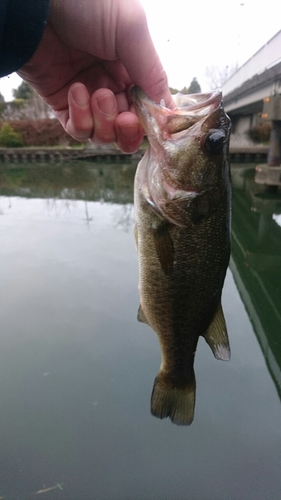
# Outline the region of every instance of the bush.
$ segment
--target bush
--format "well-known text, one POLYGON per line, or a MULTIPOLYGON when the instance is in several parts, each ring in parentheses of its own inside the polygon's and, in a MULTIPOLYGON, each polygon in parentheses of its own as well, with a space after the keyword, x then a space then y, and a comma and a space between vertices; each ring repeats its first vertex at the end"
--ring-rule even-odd
POLYGON ((13 129, 9 123, 3 123, 3 124, 0 131, 0 146, 5 147, 19 147, 23 146, 23 140, 21 134, 13 129))
POLYGON ((258 143, 269 143, 271 130, 271 125, 270 121, 265 123, 261 124, 254 127, 249 131, 249 136, 252 141, 258 143))
POLYGON ((48 119, 28 120, 10 120, 9 123, 13 129, 21 135, 24 146, 33 146, 38 147, 42 146, 75 145, 81 144, 66 133, 58 120, 47 118, 48 119))

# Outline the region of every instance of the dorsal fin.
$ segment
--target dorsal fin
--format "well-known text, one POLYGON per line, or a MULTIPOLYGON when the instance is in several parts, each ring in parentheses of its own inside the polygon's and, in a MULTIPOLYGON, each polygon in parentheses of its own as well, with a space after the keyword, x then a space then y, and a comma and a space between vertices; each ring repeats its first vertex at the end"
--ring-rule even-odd
POLYGON ((225 360, 230 360, 230 349, 228 337, 226 324, 222 308, 221 303, 220 303, 214 316, 213 319, 204 335, 203 335, 206 341, 211 348, 216 359, 225 360))

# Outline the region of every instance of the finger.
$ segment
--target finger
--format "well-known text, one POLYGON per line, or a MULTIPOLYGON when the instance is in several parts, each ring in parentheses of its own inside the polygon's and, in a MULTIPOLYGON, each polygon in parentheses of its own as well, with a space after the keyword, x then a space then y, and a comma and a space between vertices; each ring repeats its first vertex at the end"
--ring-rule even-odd
POLYGON ((91 139, 94 140, 96 139, 104 143, 110 143, 116 141, 115 127, 115 121, 118 115, 118 109, 116 99, 112 91, 105 88, 103 88, 98 90, 92 95, 91 100, 91 110, 94 122, 94 133, 91 139))
POLYGON ((143 130, 136 115, 131 112, 124 112, 119 114, 117 118, 115 123, 116 141, 119 148, 124 152, 128 153, 132 153, 138 150, 142 142, 143 138, 143 130))
POLYGON ((135 84, 141 87, 146 94, 158 104, 163 98, 166 106, 171 108, 175 107, 168 85, 167 77, 157 53, 154 47, 148 28, 145 13, 140 3, 138 4, 134 3, 130 10, 128 3, 128 8, 124 13, 125 17, 119 24, 121 28, 117 34, 117 49, 118 55, 122 61, 132 81, 135 84))
POLYGON ((68 133, 76 139, 80 141, 86 140, 93 134, 94 122, 92 115, 90 103, 90 97, 86 88, 82 83, 74 83, 70 88, 68 94, 69 118, 66 123, 65 128, 66 132, 68 133))

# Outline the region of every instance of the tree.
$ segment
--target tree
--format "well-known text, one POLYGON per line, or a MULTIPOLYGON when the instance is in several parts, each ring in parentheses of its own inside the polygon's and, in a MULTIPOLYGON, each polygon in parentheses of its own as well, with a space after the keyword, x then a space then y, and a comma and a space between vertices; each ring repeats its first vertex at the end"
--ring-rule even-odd
POLYGON ((213 90, 217 88, 221 88, 224 83, 228 80, 232 74, 234 74, 237 69, 237 64, 233 65, 231 65, 222 67, 218 67, 213 65, 205 69, 205 74, 209 83, 210 89, 213 90))
POLYGON ((183 94, 190 94, 199 93, 201 92, 201 88, 199 83, 198 82, 196 77, 194 77, 190 84, 190 85, 187 89, 186 85, 180 92, 183 94))
POLYGON ((5 101, 4 97, 1 93, 0 91, 0 103, 4 103, 5 101))
POLYGON ((175 88, 169 87, 169 89, 172 95, 176 94, 180 91, 179 90, 175 88))
POLYGON ((33 89, 30 85, 23 81, 22 82, 17 89, 13 89, 13 93, 14 99, 12 102, 8 103, 6 107, 2 110, 0 105, 1 118, 5 121, 14 120, 32 120, 49 118, 54 116, 54 115, 50 108, 39 96, 33 89))
POLYGON ((179 92, 182 94, 190 94, 199 93, 201 92, 201 88, 199 83, 198 82, 196 77, 194 77, 190 84, 191 85, 187 88, 186 86, 181 89, 180 91, 174 88, 170 87, 169 88, 172 95, 175 94, 176 94, 179 92))
POLYGON ((32 88, 29 84, 24 81, 22 81, 22 82, 17 89, 13 89, 13 97, 16 99, 21 99, 28 100, 32 98, 34 94, 34 92, 32 88))
POLYGON ((195 93, 199 93, 201 92, 201 88, 198 82, 196 77, 195 76, 192 80, 188 89, 188 93, 194 94, 195 93))

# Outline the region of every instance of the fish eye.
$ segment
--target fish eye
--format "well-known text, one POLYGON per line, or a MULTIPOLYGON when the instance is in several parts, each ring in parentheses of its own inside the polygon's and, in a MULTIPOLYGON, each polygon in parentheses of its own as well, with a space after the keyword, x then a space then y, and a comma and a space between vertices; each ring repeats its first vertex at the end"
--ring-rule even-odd
POLYGON ((221 153, 223 149, 225 141, 225 133, 221 130, 211 130, 205 139, 204 144, 204 148, 208 154, 216 155, 221 153))

